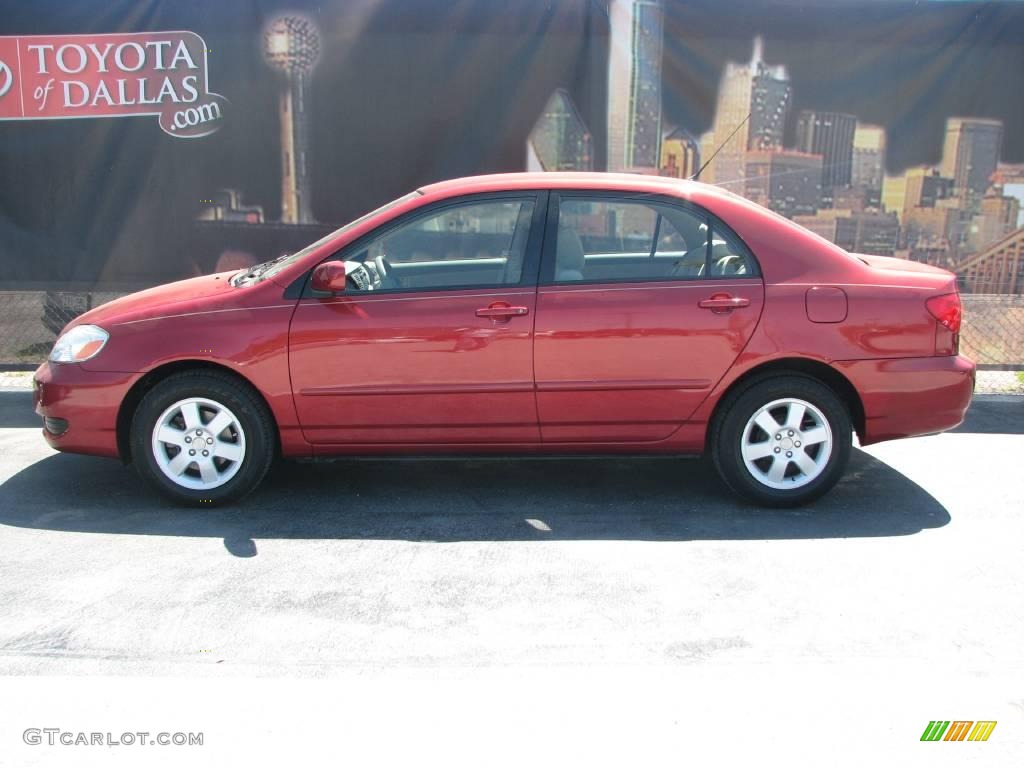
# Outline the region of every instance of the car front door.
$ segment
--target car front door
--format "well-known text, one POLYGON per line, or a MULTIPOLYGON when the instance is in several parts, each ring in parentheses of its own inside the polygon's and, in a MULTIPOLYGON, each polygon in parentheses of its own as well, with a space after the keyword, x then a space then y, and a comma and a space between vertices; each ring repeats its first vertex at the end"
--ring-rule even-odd
POLYGON ((328 260, 344 261, 351 278, 344 294, 317 297, 308 290, 299 301, 291 323, 289 361, 294 399, 305 439, 328 450, 331 445, 460 444, 535 442, 539 440, 532 362, 536 280, 547 193, 542 192, 472 196, 418 210, 349 246, 328 260))
POLYGON ((667 437, 686 421, 730 367, 755 329, 763 303, 763 283, 755 260, 734 234, 705 211, 679 201, 650 196, 566 192, 551 195, 535 327, 535 371, 539 418, 544 442, 580 442, 656 441, 667 437))

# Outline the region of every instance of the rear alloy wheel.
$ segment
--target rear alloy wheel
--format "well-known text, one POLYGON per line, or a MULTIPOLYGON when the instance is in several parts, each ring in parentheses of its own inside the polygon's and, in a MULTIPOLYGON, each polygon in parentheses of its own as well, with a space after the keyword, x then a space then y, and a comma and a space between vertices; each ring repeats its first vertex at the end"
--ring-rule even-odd
POLYGON ((761 484, 774 489, 799 488, 813 481, 826 466, 832 450, 831 428, 821 411, 809 402, 796 398, 782 398, 764 405, 749 419, 743 431, 741 450, 746 468, 761 484))
POLYGON ((157 384, 142 400, 133 419, 131 435, 133 460, 141 474, 174 499, 198 505, 212 505, 236 499, 253 489, 265 475, 274 454, 275 438, 272 421, 263 402, 243 383, 221 374, 197 371, 177 374, 157 384))
POLYGON ((717 469, 727 484, 738 494, 761 505, 779 507, 796 506, 816 499, 832 487, 841 476, 849 459, 852 431, 847 409, 832 390, 814 379, 797 375, 763 379, 731 395, 716 422, 712 438, 712 453, 717 469))

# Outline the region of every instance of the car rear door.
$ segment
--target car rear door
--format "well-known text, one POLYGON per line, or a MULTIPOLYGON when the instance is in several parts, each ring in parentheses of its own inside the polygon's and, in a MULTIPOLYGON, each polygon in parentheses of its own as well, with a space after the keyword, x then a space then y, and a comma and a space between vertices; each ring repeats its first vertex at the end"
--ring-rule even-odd
POLYGON ((388 285, 368 291, 351 286, 338 296, 303 295, 291 322, 289 363, 296 407, 305 438, 316 445, 457 444, 537 442, 539 437, 532 369, 532 347, 537 275, 547 192, 518 192, 465 197, 419 210, 361 239, 331 258, 354 264, 385 258, 391 275, 388 285))
POLYGON ((754 331, 762 309, 764 292, 756 261, 731 230, 703 210, 673 199, 641 195, 582 192, 551 193, 536 314, 534 360, 539 419, 544 442, 579 442, 654 441, 666 438, 688 418, 730 367, 754 331))

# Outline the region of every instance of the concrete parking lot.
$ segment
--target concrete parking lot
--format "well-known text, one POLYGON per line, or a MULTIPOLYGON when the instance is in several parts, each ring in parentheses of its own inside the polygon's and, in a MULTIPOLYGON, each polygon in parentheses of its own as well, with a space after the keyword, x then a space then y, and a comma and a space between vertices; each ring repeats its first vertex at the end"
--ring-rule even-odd
POLYGON ((180 510, 156 495, 131 471, 116 462, 54 453, 43 443, 26 391, 0 391, 0 677, 0 758, 10 746, 20 766, 42 758, 19 741, 23 721, 52 714, 55 697, 97 709, 111 721, 183 702, 223 731, 203 755, 236 754, 244 734, 246 748, 277 749, 285 713, 306 713, 305 728, 343 724, 350 744, 383 731, 411 734, 375 743, 383 763, 415 749, 449 746, 453 732, 504 739, 485 764, 515 764, 543 733, 572 762, 611 757, 671 765, 702 744, 721 760, 758 758, 767 744, 799 765, 828 751, 830 766, 886 756, 913 764, 1000 765, 1019 758, 1024 739, 1024 397, 979 396, 964 425, 951 433, 857 449, 842 484, 812 508, 767 512, 734 501, 701 460, 643 459, 352 461, 279 467, 262 489, 234 509, 180 510), (990 743, 956 746, 958 755, 918 741, 929 719, 998 719, 990 743))

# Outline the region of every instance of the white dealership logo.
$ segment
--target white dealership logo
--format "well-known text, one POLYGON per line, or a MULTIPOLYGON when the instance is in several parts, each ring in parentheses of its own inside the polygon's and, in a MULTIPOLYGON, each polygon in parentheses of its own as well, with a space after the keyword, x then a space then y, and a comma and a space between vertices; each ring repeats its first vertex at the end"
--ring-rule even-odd
POLYGON ((14 77, 11 68, 4 62, 0 59, 0 98, 6 95, 13 85, 14 77))
POLYGON ((84 35, 0 36, 0 120, 124 117, 139 115, 156 115, 161 128, 170 135, 185 138, 196 138, 213 133, 223 125, 228 100, 208 88, 207 45, 201 36, 189 30, 158 32, 132 32, 84 35))

